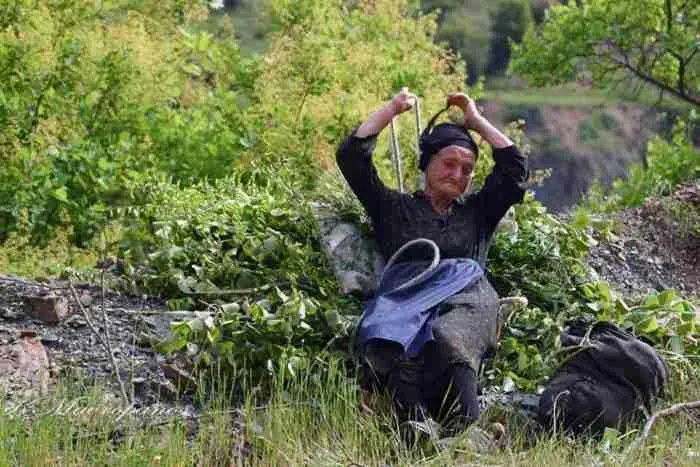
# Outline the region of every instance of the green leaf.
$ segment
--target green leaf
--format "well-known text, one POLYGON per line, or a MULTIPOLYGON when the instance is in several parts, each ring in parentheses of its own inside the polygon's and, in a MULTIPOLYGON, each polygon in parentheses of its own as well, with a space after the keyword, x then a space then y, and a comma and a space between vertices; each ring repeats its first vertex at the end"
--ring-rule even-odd
POLYGON ((529 365, 529 356, 524 352, 522 352, 518 354, 517 365, 519 371, 522 371, 526 369, 529 365))
POLYGON ((664 306, 670 303, 676 298, 676 294, 674 290, 667 290, 658 295, 658 299, 659 305, 664 306))
POLYGON ((656 318, 652 317, 648 317, 639 322, 636 328, 638 332, 645 334, 651 333, 659 328, 659 324, 656 318))
POLYGON ((648 296, 644 301, 642 305, 643 307, 648 308, 654 308, 658 307, 660 303, 659 298, 656 294, 655 294, 648 296))
POLYGON ((56 189, 51 192, 51 197, 52 197, 57 200, 66 203, 68 203, 68 197, 67 188, 64 186, 61 187, 56 189))
POLYGON ((678 332, 683 336, 694 336, 696 332, 697 327, 695 322, 687 322, 678 326, 678 332))
POLYGON ((178 335, 172 339, 167 340, 155 345, 155 349, 159 352, 169 354, 179 351, 186 347, 188 343, 187 339, 183 337, 178 335))
POLYGON ((698 320, 698 316, 696 312, 682 312, 680 315, 681 319, 684 323, 688 323, 695 322, 698 320))
POLYGON ((606 427, 603 434, 603 442, 608 444, 611 448, 615 448, 619 446, 622 433, 616 429, 608 427, 606 427))
POLYGON ((670 342, 671 351, 677 354, 683 354, 684 352, 684 348, 681 336, 675 335, 670 338, 669 342, 670 342))
POLYGON ((202 351, 199 355, 199 362, 207 366, 211 366, 212 362, 212 357, 210 353, 206 351, 202 351))
POLYGON ((221 332, 220 328, 216 327, 214 327, 214 328, 207 332, 207 338, 210 344, 215 344, 220 341, 221 337, 221 332))
POLYGON ((186 73, 196 77, 200 77, 202 73, 201 67, 196 64, 192 63, 187 64, 183 66, 183 71, 186 73))

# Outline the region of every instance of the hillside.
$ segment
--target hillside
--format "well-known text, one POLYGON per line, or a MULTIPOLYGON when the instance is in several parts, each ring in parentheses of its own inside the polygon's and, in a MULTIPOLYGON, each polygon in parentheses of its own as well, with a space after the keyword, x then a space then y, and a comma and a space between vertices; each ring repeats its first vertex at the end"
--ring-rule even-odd
POLYGON ((531 170, 551 169, 551 174, 542 185, 534 188, 537 199, 550 209, 558 211, 576 204, 596 180, 607 188, 614 180, 627 178, 629 165, 644 162, 648 140, 664 127, 663 122, 658 122, 658 111, 633 104, 588 105, 584 102, 575 105, 539 104, 515 104, 492 99, 483 103, 485 114, 504 125, 508 122, 523 119, 526 123, 526 141, 531 147, 530 164, 531 170))

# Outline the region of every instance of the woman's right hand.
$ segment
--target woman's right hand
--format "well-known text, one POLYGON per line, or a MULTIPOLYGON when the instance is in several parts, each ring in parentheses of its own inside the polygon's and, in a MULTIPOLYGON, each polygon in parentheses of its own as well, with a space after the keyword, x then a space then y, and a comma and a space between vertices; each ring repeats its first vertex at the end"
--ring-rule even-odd
POLYGON ((393 118, 410 109, 415 105, 416 100, 416 96, 410 93, 407 87, 403 87, 400 92, 389 101, 385 102, 382 107, 369 116, 367 119, 355 132, 356 137, 364 138, 372 135, 376 135, 389 125, 393 118))
POLYGON ((408 87, 403 87, 399 93, 391 99, 391 105, 395 116, 400 115, 400 114, 409 110, 415 105, 415 101, 416 97, 408 91, 408 87))

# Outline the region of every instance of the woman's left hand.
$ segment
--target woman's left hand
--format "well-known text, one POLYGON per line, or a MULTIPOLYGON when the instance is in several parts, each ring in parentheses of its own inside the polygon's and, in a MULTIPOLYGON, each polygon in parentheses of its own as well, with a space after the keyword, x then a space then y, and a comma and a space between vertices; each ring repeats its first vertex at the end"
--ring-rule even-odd
POLYGON ((464 114, 464 124, 466 128, 476 130, 483 118, 476 105, 475 101, 467 95, 463 93, 449 93, 447 97, 447 104, 450 106, 454 105, 461 108, 464 114))

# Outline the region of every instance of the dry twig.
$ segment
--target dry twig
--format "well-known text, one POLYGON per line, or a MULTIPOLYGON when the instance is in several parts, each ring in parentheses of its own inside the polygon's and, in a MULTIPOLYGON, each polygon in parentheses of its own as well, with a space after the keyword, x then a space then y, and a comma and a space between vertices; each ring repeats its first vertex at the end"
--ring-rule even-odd
POLYGON ((104 336, 99 332, 93 322, 89 314, 78 297, 71 280, 68 281, 70 290, 74 300, 78 306, 88 326, 108 354, 112 369, 120 388, 120 392, 125 405, 130 405, 130 399, 124 383, 121 377, 118 364, 115 358, 110 339, 109 330, 109 325, 104 304, 104 275, 102 281, 102 299, 101 308, 104 331, 104 336))
POLYGON ((700 401, 694 401, 692 402, 688 402, 675 404, 665 409, 656 412, 649 416, 641 433, 631 446, 630 450, 637 449, 648 437, 654 424, 659 418, 681 412, 700 409, 700 401))

